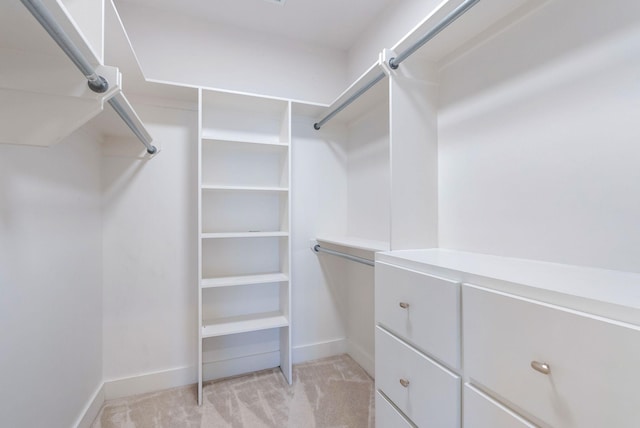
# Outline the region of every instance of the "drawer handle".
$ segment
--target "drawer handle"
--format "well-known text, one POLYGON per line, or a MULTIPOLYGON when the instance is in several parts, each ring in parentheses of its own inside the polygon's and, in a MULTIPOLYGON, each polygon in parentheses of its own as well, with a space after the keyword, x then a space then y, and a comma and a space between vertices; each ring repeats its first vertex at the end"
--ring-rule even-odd
POLYGON ((550 374, 550 367, 547 363, 543 363, 536 361, 532 361, 531 363, 531 367, 535 370, 541 373, 546 375, 550 374))
POLYGON ((410 383, 409 380, 403 378, 399 380, 400 384, 405 388, 409 388, 408 387, 410 383))
POLYGON ((410 304, 405 302, 401 302, 400 301, 399 306, 404 309, 408 309, 410 305, 408 305, 410 304))

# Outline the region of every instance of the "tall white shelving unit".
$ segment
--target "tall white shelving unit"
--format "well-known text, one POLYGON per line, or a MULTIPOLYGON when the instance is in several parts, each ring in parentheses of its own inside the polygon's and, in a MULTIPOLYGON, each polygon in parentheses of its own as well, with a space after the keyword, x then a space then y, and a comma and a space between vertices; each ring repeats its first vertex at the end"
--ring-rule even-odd
POLYGON ((290 158, 290 101, 202 89, 199 93, 199 294, 199 346, 198 403, 202 404, 202 381, 272 367, 280 366, 287 381, 291 383, 290 257, 290 158))

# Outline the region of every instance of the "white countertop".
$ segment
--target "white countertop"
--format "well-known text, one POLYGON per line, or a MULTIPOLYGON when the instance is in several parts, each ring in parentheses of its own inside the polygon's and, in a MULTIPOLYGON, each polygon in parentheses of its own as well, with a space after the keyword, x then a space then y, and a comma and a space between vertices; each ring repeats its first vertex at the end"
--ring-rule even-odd
POLYGON ((525 297, 578 310, 624 322, 640 325, 640 273, 626 272, 488 255, 435 248, 419 250, 404 250, 376 253, 376 262, 383 262, 418 271, 519 295, 525 297))

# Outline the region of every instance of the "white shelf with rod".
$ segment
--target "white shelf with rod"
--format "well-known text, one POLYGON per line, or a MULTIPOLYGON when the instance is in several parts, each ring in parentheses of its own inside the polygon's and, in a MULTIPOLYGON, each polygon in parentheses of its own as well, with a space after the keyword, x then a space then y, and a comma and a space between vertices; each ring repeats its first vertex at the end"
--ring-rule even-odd
POLYGON ((287 381, 291 383, 290 256, 290 171, 291 153, 289 146, 291 129, 290 102, 263 97, 201 89, 199 93, 199 190, 198 194, 199 230, 199 339, 198 403, 202 403, 202 382, 213 378, 241 374, 244 366, 254 370, 279 366, 287 381), (253 361, 250 365, 236 363, 247 360, 253 361))

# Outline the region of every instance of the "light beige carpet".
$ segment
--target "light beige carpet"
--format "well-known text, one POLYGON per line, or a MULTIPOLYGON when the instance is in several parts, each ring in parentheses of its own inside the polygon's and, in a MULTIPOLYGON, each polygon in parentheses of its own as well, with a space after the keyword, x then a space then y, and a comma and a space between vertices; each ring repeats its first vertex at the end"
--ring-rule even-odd
POLYGON ((202 427, 263 428, 374 428, 374 383, 364 370, 346 354, 293 366, 293 385, 287 384, 279 369, 266 370, 243 376, 205 383, 203 390, 203 404, 200 408, 196 402, 196 385, 183 387, 116 400, 107 401, 93 424, 92 428, 110 428, 115 427, 134 428, 161 427, 165 428, 202 427))

